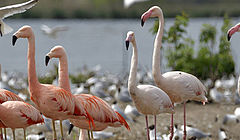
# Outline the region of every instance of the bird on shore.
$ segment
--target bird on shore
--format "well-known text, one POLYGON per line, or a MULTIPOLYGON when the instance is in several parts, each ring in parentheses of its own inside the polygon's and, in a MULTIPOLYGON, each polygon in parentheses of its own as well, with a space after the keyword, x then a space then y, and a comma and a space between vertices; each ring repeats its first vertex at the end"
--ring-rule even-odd
MULTIPOLYGON (((141 17, 141 25, 143 26, 146 21, 147 20, 151 17, 157 17, 159 21, 159 25, 157 34, 155 39, 154 46, 152 65, 152 71, 155 84, 165 92, 167 93, 167 94, 170 98, 173 104, 174 103, 182 103, 183 101, 184 107, 184 138, 182 139, 186 140, 186 109, 185 105, 187 100, 193 100, 203 102, 204 105, 206 101, 207 103, 207 97, 206 99, 205 95, 207 92, 206 88, 201 82, 198 78, 188 73, 187 73, 180 71, 175 71, 167 72, 163 74, 161 74, 160 65, 160 52, 162 44, 163 31, 164 21, 163 13, 160 7, 156 6, 154 6, 147 10, 141 17)), ((170 140, 172 140, 174 131, 173 124, 173 115, 172 113, 171 122, 171 134, 170 140)))
POLYGON ((13 29, 9 26, 3 22, 3 18, 4 19, 15 14, 22 13, 34 6, 38 1, 39 0, 31 0, 29 1, 24 3, 12 5, 7 6, 3 7, 0 8, 0 35, 2 36, 9 33, 13 31, 13 29))
POLYGON ((20 101, 7 101, 1 104, 0 105, 0 119, 5 126, 12 129, 13 135, 13 140, 15 140, 15 129, 18 128, 23 128, 24 132, 24 140, 26 140, 26 135, 25 131, 26 127, 39 123, 43 123, 44 121, 39 111, 31 105, 27 103, 20 101))
POLYGON ((90 124, 94 125, 92 118, 87 111, 86 111, 81 103, 76 101, 76 100, 72 94, 64 89, 53 85, 47 84, 41 84, 38 80, 36 72, 35 59, 35 36, 33 31, 31 27, 26 25, 22 27, 19 30, 13 34, 12 41, 13 45, 15 45, 17 39, 20 38, 27 38, 28 40, 28 78, 29 90, 31 98, 31 99, 34 103, 39 111, 44 115, 47 117, 52 119, 53 133, 53 139, 57 139, 57 137, 55 127, 55 120, 60 120, 60 127, 62 138, 63 136, 62 123, 61 121, 66 119, 73 118, 85 118, 88 120, 89 126, 90 124))
MULTIPOLYGON (((89 125, 85 119, 70 119, 70 121, 73 125, 78 127, 82 129, 86 129, 92 131, 99 131, 103 130, 109 126, 115 127, 119 127, 123 125, 129 130, 130 130, 130 128, 127 123, 124 119, 119 113, 114 111, 105 101, 100 98, 99 97, 88 94, 78 94, 73 96, 79 101, 77 102, 81 102, 86 110, 87 110, 89 114, 92 118, 94 122, 94 126, 89 126, 89 125)), ((65 50, 62 46, 54 46, 46 56, 45 62, 47 66, 49 61, 49 60, 53 58, 58 58, 59 60, 59 86, 68 91, 71 91, 70 86, 68 72, 68 65, 67 56, 65 50)), ((81 129, 80 138, 84 137, 85 131, 81 129)))
POLYGON ((142 2, 147 1, 149 0, 125 0, 123 1, 124 7, 124 8, 128 8, 133 4, 138 2, 142 2))
MULTIPOLYGON (((128 50, 130 41, 132 44, 133 52, 131 60, 131 64, 130 69, 128 81, 128 89, 134 104, 139 112, 145 115, 146 124, 146 128, 148 128, 148 115, 153 115, 154 117, 154 122, 155 128, 156 126, 156 115, 160 114, 161 113, 174 113, 173 106, 171 101, 167 94, 162 90, 159 88, 155 86, 149 85, 137 85, 136 75, 137 75, 138 54, 135 37, 134 32, 130 31, 127 33, 126 42, 126 49, 128 50)), ((147 129, 147 139, 149 140, 150 139, 149 134, 149 129, 147 129)), ((155 140, 156 138, 156 128, 155 129, 155 140)))
POLYGON ((57 38, 57 35, 59 32, 66 31, 69 29, 67 26, 57 26, 50 28, 49 26, 45 25, 41 25, 41 31, 46 35, 49 37, 53 38, 57 38))

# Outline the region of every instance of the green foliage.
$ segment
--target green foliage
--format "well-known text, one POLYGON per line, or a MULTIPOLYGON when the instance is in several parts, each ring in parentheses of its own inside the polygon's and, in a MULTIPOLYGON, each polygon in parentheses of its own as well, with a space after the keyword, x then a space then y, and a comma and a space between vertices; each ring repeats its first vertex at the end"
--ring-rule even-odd
MULTIPOLYGON (((219 39, 220 43, 218 47, 216 44, 216 37, 217 31, 215 27, 209 24, 203 24, 199 38, 199 49, 197 53, 195 58, 194 55, 194 51, 193 47, 195 42, 189 37, 187 35, 186 27, 188 26, 189 18, 184 12, 182 15, 178 15, 175 20, 174 25, 171 26, 167 32, 165 32, 164 37, 166 43, 163 45, 167 45, 166 56, 168 60, 168 66, 174 70, 179 70, 190 73, 204 80, 210 77, 214 81, 226 75, 228 76, 234 73, 234 62, 231 53, 230 49, 230 45, 226 37, 227 30, 231 26, 231 22, 227 15, 224 16, 224 20, 223 25, 221 29, 221 35, 219 39)), ((158 29, 158 24, 159 23, 155 22, 154 27, 150 30, 154 33, 156 33, 158 29)))
POLYGON ((89 72, 82 74, 84 73, 80 73, 75 76, 75 75, 70 74, 69 77, 72 83, 76 84, 85 83, 87 80, 88 79, 91 77, 95 76, 95 73, 90 71, 89 72))

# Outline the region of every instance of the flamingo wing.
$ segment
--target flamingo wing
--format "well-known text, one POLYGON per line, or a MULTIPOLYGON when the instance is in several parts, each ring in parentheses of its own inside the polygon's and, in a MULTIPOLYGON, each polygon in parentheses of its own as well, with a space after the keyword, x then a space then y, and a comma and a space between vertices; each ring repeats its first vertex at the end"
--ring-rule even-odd
POLYGON ((0 103, 2 103, 8 101, 23 101, 23 99, 16 95, 16 94, 4 89, 0 89, 0 103))

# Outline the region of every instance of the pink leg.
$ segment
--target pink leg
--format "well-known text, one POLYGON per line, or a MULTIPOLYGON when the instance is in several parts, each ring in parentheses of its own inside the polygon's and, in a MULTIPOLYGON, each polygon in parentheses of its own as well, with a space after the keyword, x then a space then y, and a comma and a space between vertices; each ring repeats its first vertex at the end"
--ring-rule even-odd
POLYGON ((186 140, 186 102, 184 102, 184 133, 183 140, 186 140))
POLYGON ((154 119, 155 131, 155 140, 156 140, 156 115, 154 115, 154 119))
POLYGON ((145 119, 146 119, 146 123, 147 135, 147 140, 150 140, 149 133, 148 122, 148 118, 146 114, 145 119))
MULTIPOLYGON (((170 140, 172 140, 174 135, 174 131, 173 118, 174 117, 172 112, 171 117, 171 121, 170 132, 171 130, 170 140)), ((172 103, 173 105, 174 108, 174 103, 172 103)))

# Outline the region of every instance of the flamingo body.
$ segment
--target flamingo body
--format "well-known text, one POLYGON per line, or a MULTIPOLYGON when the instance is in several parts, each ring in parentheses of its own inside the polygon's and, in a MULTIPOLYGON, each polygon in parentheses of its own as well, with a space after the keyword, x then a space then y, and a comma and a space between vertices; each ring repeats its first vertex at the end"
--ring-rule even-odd
POLYGON ((6 126, 13 129, 18 128, 25 128, 31 125, 44 122, 44 120, 40 114, 40 112, 35 108, 29 104, 24 102, 18 101, 7 101, 0 105, 0 111, 1 109, 0 118, 5 126, 6 126))

